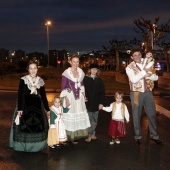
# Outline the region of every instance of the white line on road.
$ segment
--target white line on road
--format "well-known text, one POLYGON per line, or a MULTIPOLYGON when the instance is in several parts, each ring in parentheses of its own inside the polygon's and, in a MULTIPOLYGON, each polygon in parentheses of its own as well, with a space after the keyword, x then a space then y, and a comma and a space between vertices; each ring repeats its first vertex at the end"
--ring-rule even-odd
POLYGON ((156 104, 156 111, 159 112, 159 113, 164 115, 168 117, 169 119, 170 117, 170 111, 156 104))

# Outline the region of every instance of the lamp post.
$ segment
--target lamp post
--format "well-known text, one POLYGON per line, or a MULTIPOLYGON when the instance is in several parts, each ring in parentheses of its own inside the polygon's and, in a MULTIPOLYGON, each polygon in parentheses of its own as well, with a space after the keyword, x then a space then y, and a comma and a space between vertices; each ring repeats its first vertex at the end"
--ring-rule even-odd
POLYGON ((156 24, 152 24, 151 37, 151 45, 153 51, 154 49, 154 37, 156 29, 156 24))
POLYGON ((48 58, 48 63, 47 67, 49 67, 49 26, 51 25, 51 21, 47 21, 45 24, 47 27, 47 44, 48 54, 47 52, 48 58))

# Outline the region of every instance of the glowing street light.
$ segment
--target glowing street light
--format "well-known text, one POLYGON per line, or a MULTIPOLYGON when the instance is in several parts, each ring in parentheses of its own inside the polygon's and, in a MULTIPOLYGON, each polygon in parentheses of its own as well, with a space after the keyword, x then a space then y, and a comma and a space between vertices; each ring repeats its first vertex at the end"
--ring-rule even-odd
POLYGON ((48 63, 47 67, 49 67, 49 26, 51 26, 51 21, 47 21, 45 24, 47 27, 47 44, 48 54, 47 52, 48 58, 48 63))
POLYGON ((151 37, 151 46, 153 51, 154 49, 154 36, 156 32, 156 29, 157 25, 156 24, 152 24, 151 37))

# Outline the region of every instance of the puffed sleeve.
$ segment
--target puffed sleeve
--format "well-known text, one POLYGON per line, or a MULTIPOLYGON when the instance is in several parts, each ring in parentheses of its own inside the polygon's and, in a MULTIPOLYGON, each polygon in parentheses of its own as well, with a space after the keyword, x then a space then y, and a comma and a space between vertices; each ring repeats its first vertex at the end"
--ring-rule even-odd
POLYGON ((62 85, 61 89, 63 90, 69 87, 68 84, 69 86, 68 79, 64 76, 62 76, 62 85))
POLYGON ((107 112, 111 112, 113 108, 113 103, 111 103, 110 106, 104 107, 103 106, 103 110, 107 112))
MULTIPOLYGON (((57 118, 56 114, 54 114, 54 112, 50 110, 50 125, 54 125, 55 124, 55 119, 57 118)), ((55 126, 53 126, 53 128, 55 128, 55 126)), ((52 126, 51 126, 52 127, 52 126)))
POLYGON ((68 112, 70 107, 69 108, 67 107, 63 107, 63 113, 67 113, 68 112))

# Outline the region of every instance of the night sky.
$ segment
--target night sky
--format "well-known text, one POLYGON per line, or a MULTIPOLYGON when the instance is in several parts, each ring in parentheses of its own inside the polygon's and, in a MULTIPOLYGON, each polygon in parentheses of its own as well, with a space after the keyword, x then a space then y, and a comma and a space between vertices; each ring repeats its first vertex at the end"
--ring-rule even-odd
POLYGON ((98 50, 102 49, 102 46, 109 46, 109 41, 116 38, 119 40, 127 40, 135 38, 141 38, 140 34, 138 34, 133 30, 135 25, 133 21, 141 17, 153 21, 155 17, 160 17, 159 24, 166 23, 170 17, 170 0, 6 0, 0 1, 0 48, 8 49, 10 52, 21 49, 27 53, 36 52, 40 52, 47 53, 47 32, 45 23, 48 19, 52 21, 52 25, 50 28, 50 50, 56 49, 59 50, 65 49, 72 53, 80 52, 81 53, 91 52, 93 50, 98 50))

